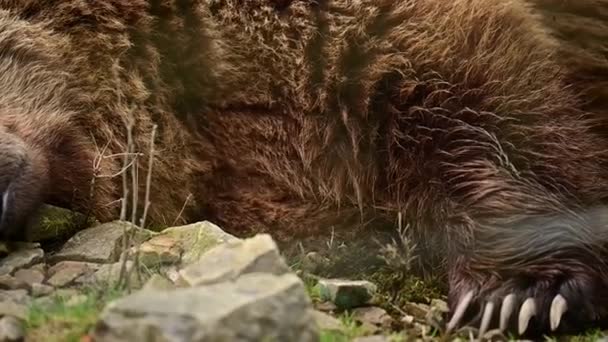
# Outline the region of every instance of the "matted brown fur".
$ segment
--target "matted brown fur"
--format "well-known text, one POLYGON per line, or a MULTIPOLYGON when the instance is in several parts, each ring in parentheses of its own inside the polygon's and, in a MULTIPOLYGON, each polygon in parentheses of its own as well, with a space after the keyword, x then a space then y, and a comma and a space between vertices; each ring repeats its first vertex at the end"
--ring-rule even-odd
MULTIPOLYGON (((608 314, 606 250, 605 206, 608 195, 608 147, 601 115, 601 94, 605 79, 584 68, 595 64, 604 71, 604 45, 598 44, 596 56, 580 55, 580 49, 594 53, 596 47, 568 39, 569 24, 551 25, 551 1, 536 0, 539 10, 519 0, 281 1, 108 0, 0 1, 0 84, 0 109, 7 161, 25 151, 31 172, 10 177, 3 184, 25 184, 24 191, 10 190, 11 215, 26 217, 36 202, 49 201, 77 207, 90 207, 102 221, 118 217, 121 177, 107 177, 121 170, 126 131, 124 121, 131 110, 136 120, 136 148, 144 153, 138 166, 142 199, 151 124, 159 124, 149 222, 170 224, 208 218, 237 235, 268 231, 278 238, 313 234, 335 224, 393 221, 399 211, 415 228, 412 233, 447 268, 452 310, 469 290, 475 293, 469 316, 477 319, 486 300, 496 300, 515 292, 519 304, 529 296, 537 298, 539 311, 531 333, 548 330, 548 309, 555 294, 562 294, 571 306, 585 309, 564 315, 560 329, 575 329, 604 320, 608 314)), ((587 7, 572 5, 561 11, 583 18, 587 7)), ((586 0, 588 8, 605 10, 605 1, 586 0)))

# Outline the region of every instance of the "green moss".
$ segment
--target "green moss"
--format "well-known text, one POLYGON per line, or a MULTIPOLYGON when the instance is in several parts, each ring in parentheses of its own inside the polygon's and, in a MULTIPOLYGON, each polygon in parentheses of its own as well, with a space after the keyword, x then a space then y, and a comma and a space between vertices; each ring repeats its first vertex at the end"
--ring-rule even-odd
POLYGON ((77 231, 91 226, 95 223, 95 219, 91 217, 86 217, 85 215, 65 209, 48 205, 46 205, 41 208, 36 217, 26 228, 26 240, 31 241, 40 241, 58 239, 71 235, 77 231))

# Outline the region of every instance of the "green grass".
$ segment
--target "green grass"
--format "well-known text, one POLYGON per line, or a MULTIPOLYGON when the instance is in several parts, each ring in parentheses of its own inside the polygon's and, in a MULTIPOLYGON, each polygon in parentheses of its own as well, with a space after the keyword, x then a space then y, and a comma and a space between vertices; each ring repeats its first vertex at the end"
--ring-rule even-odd
POLYGON ((25 327, 28 340, 38 341, 59 342, 76 342, 81 341, 82 336, 86 335, 90 329, 96 322, 98 317, 106 303, 123 295, 124 291, 110 287, 103 289, 95 288, 83 289, 82 293, 84 300, 70 305, 70 298, 54 295, 50 303, 44 305, 34 302, 30 307, 25 327))

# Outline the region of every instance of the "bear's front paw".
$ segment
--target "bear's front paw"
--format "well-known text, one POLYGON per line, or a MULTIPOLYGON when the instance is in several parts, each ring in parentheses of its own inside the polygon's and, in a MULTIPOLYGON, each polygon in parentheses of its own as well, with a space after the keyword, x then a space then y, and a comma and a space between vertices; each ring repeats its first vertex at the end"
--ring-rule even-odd
POLYGON ((568 272, 564 270, 564 264, 554 266, 546 265, 508 276, 488 275, 469 272, 456 272, 451 275, 449 300, 450 310, 450 318, 446 328, 448 332, 464 326, 478 327, 480 339, 491 330, 498 330, 504 334, 515 334, 524 337, 535 337, 553 333, 575 333, 591 327, 600 327, 608 318, 608 290, 605 265, 588 265, 589 267, 568 272))

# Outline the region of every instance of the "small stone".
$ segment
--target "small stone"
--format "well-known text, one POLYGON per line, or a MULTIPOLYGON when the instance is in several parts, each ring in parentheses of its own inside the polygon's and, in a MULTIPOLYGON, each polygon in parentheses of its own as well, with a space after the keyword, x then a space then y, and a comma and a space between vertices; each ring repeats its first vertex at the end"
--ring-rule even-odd
POLYGON ((28 307, 24 304, 17 303, 13 301, 0 301, 0 316, 11 316, 16 317, 22 319, 26 319, 28 312, 28 307))
POLYGON ((414 316, 409 315, 405 315, 401 320, 401 321, 407 328, 413 327, 415 320, 414 316))
POLYGON ((320 279, 318 285, 322 301, 323 300, 331 300, 338 308, 345 309, 363 306, 369 302, 377 291, 376 285, 368 281, 359 280, 359 281, 336 279, 320 279))
POLYGON ((18 250, 10 254, 6 257, 0 261, 0 275, 4 275, 8 274, 11 275, 17 270, 22 268, 26 268, 34 264, 39 262, 43 259, 44 255, 43 249, 38 248, 33 249, 24 249, 18 250))
POLYGON ((114 221, 83 230, 77 233, 65 243, 59 252, 49 258, 51 262, 55 262, 67 260, 75 261, 101 263, 110 263, 117 262, 122 248, 123 237, 125 232, 132 234, 132 229, 136 229, 137 234, 131 243, 131 247, 136 243, 141 243, 154 233, 145 229, 135 228, 128 222, 114 221))
POLYGON ((319 302, 314 305, 316 309, 321 311, 328 312, 333 312, 337 310, 338 309, 336 305, 330 301, 325 301, 323 302, 319 302))
POLYGON ((431 308, 435 308, 437 310, 442 313, 447 313, 449 312, 449 308, 447 303, 444 301, 440 299, 432 299, 430 304, 431 308))
POLYGON ((201 257, 200 260, 184 268, 180 273, 183 283, 193 286, 203 285, 222 282, 235 279, 244 274, 258 272, 279 275, 291 271, 282 257, 274 240, 267 234, 260 234, 248 239, 235 241, 226 243, 218 246, 210 250, 201 257))
POLYGON ((44 273, 37 269, 33 268, 28 268, 30 269, 25 269, 17 270, 14 275, 15 278, 20 281, 24 282, 28 284, 34 284, 38 283, 38 284, 43 282, 45 277, 44 273))
POLYGON ((321 330, 325 331, 340 332, 344 332, 344 327, 341 321, 334 317, 324 312, 317 310, 312 310, 312 314, 316 323, 321 330))
POLYGON ((176 287, 171 281, 166 278, 162 276, 157 274, 153 274, 144 285, 141 290, 172 290, 176 288, 176 287))
POLYGON ((55 287, 62 287, 68 285, 78 278, 84 275, 91 274, 101 267, 97 264, 84 262, 72 261, 63 261, 54 265, 48 270, 49 278, 47 283, 55 287))
POLYGON ((33 285, 32 283, 31 293, 33 297, 40 297, 49 295, 54 292, 54 288, 53 287, 45 284, 41 284, 35 283, 33 285))
POLYGON ((5 342, 10 342, 23 341, 25 337, 25 333, 23 321, 15 317, 11 316, 5 316, 0 319, 0 341, 5 342))
POLYGON ((152 336, 159 341, 288 341, 298 342, 319 341, 319 332, 311 313, 311 304, 301 279, 291 273, 279 276, 260 273, 252 273, 244 275, 233 281, 191 288, 181 288, 171 291, 139 291, 110 303, 103 311, 92 333, 95 342, 146 341, 152 336))
POLYGON ((424 304, 420 303, 405 303, 404 307, 404 311, 413 316, 418 322, 425 323, 427 315, 431 309, 429 305, 424 304))
POLYGON ((0 278, 0 289, 6 290, 10 290, 23 289, 28 290, 30 289, 30 285, 25 282, 14 277, 9 275, 1 275, 0 278))
POLYGON ((164 276, 174 284, 177 286, 177 284, 180 280, 181 276, 180 277, 179 271, 176 266, 172 265, 169 265, 165 266, 161 266, 160 270, 160 274, 164 276))
POLYGON ((227 242, 238 241, 239 239, 225 232, 218 226, 208 221, 203 221, 187 225, 168 228, 162 231, 159 236, 167 236, 178 242, 180 247, 183 252, 181 256, 181 262, 183 266, 188 265, 199 260, 202 255, 209 250, 214 247, 227 242))
POLYGON ((393 322, 392 317, 384 309, 377 307, 363 307, 354 309, 352 313, 354 319, 362 323, 367 323, 383 327, 384 328, 389 328, 393 322))
POLYGON ((148 267, 166 264, 174 264, 179 263, 183 250, 179 241, 176 240, 175 237, 168 235, 160 235, 153 237, 149 240, 142 243, 139 248, 139 260, 141 264, 148 267))

